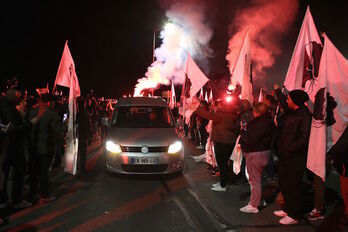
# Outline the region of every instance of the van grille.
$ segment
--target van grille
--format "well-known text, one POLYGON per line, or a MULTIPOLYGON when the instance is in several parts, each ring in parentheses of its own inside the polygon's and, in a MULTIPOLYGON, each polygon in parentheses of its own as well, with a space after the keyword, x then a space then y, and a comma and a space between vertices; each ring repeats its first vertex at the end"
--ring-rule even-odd
MULTIPOLYGON (((130 152, 141 153, 141 149, 142 147, 125 146, 121 146, 122 153, 123 152, 130 152)), ((162 147, 148 147, 149 151, 149 152, 153 153, 160 152, 164 152, 168 151, 168 146, 164 146, 162 147)))

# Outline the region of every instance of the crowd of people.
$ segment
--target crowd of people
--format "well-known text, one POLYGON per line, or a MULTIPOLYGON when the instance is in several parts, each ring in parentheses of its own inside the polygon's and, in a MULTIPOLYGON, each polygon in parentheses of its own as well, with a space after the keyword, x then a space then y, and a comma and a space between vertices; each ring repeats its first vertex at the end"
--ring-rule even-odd
MULTIPOLYGON (((232 166, 238 181, 249 183, 251 191, 249 203, 239 210, 244 213, 259 213, 260 207, 266 206, 266 202, 262 195, 262 185, 264 181, 277 181, 280 190, 279 197, 282 201, 282 210, 274 211, 274 215, 281 217, 280 223, 286 225, 298 223, 304 216, 301 185, 304 175, 311 181, 314 192, 313 209, 306 217, 310 220, 323 219, 325 214, 324 201, 324 180, 306 168, 307 155, 312 117, 306 103, 309 99, 307 93, 301 90, 294 90, 285 95, 279 88, 264 96, 263 100, 251 105, 248 100, 240 100, 240 88, 231 93, 230 101, 222 100, 213 102, 199 101, 189 117, 178 116, 181 122, 184 135, 192 141, 198 150, 204 150, 204 154, 193 157, 197 162, 206 161, 214 175, 219 177, 219 182, 212 185, 211 191, 227 191, 227 186, 231 178, 229 171, 232 166)), ((9 206, 16 209, 27 208, 40 201, 50 202, 56 199, 50 191, 49 172, 54 165, 59 166, 63 163, 65 141, 68 119, 68 100, 66 96, 44 93, 34 96, 28 96, 28 91, 18 90, 18 82, 5 88, 0 98, 0 225, 5 223, 4 212, 9 206), (7 184, 11 177, 12 185, 7 184), (11 185, 11 192, 6 188, 11 185)), ((94 140, 103 139, 105 132, 100 124, 102 118, 112 116, 112 103, 101 98, 97 100, 92 91, 86 97, 78 97, 76 120, 79 140, 78 163, 78 174, 83 175, 86 171, 87 146, 94 140)), ((340 176, 342 195, 347 211, 341 225, 348 223, 348 185, 346 168, 348 164, 347 153, 347 127, 337 144, 329 153, 340 176)))
MULTIPOLYGON (((11 79, 1 93, 0 100, 0 221, 0 225, 6 223, 4 216, 10 208, 19 209, 28 208, 40 201, 46 203, 51 202, 57 198, 51 192, 49 181, 49 172, 54 166, 63 167, 65 140, 69 120, 68 97, 57 94, 42 93, 29 96, 27 91, 18 89, 18 80, 11 79), (8 184, 11 179, 12 184, 8 184)), ((102 117, 110 116, 112 109, 111 101, 104 101, 103 97, 97 100, 92 91, 85 97, 79 97, 77 101, 77 111, 76 115, 77 135, 79 139, 78 164, 78 174, 83 175, 86 171, 86 167, 87 145, 94 140, 101 138, 106 134, 100 124, 102 117)))
MULTIPOLYGON (((271 181, 277 181, 280 191, 277 198, 283 209, 274 211, 274 215, 280 217, 279 223, 286 225, 297 223, 305 217, 302 187, 302 183, 304 176, 311 182, 314 193, 313 208, 306 217, 310 220, 316 220, 323 219, 325 214, 324 201, 325 188, 323 179, 306 168, 307 154, 312 121, 312 116, 306 104, 309 99, 308 94, 301 90, 294 90, 286 94, 277 87, 269 94, 264 96, 263 100, 251 105, 248 100, 241 100, 239 96, 240 92, 232 93, 232 101, 221 100, 214 102, 199 101, 199 105, 189 117, 183 127, 184 136, 197 145, 197 149, 206 149, 202 155, 192 157, 197 162, 205 161, 220 179, 218 183, 212 185, 211 190, 216 191, 227 191, 227 183, 248 179, 251 191, 249 203, 239 210, 245 213, 258 213, 261 206, 267 206, 262 194, 262 184, 271 181), (238 178, 230 175, 228 170, 232 168, 238 178), (235 157, 234 153, 243 154, 244 158, 235 157)), ((345 168, 348 162, 345 157, 348 151, 346 143, 341 140, 346 138, 347 132, 345 132, 340 140, 341 144, 331 149, 329 157, 333 159, 336 167, 340 169, 342 195, 346 208, 345 216, 342 220, 341 225, 346 225, 348 212, 347 189, 345 168)))

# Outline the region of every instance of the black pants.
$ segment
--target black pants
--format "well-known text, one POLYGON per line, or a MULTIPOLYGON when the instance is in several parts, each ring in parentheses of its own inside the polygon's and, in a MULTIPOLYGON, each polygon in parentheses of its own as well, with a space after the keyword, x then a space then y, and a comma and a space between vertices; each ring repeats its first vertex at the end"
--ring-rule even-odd
POLYGON ((13 205, 14 204, 20 203, 23 199, 23 195, 24 179, 26 172, 26 160, 24 154, 24 152, 20 153, 17 149, 13 148, 9 148, 8 152, 7 157, 3 163, 4 179, 3 187, 0 193, 0 202, 7 202, 8 200, 7 189, 7 183, 11 169, 12 167, 13 173, 13 178, 12 189, 11 196, 13 205))
POLYGON ((58 138, 56 141, 55 145, 54 146, 54 166, 60 166, 63 154, 64 154, 64 143, 63 138, 58 138))
POLYGON ((279 157, 279 183, 280 189, 284 197, 284 201, 285 205, 283 210, 293 219, 301 219, 303 216, 302 187, 302 181, 305 169, 306 163, 306 159, 307 161, 306 155, 295 154, 291 156, 285 157, 280 154, 279 157))
POLYGON ((200 144, 203 146, 205 146, 207 141, 208 136, 209 136, 205 128, 205 124, 204 126, 201 126, 198 128, 200 137, 200 144))
POLYGON ((214 141, 214 145, 216 160, 220 173, 220 183, 221 187, 225 187, 228 177, 228 161, 232 153, 234 146, 234 144, 226 144, 215 142, 214 141))
POLYGON ((53 153, 44 154, 32 153, 30 162, 31 166, 30 171, 31 169, 30 178, 30 194, 31 198, 35 196, 34 195, 38 193, 43 197, 47 197, 50 195, 49 190, 49 169, 53 157, 53 153), (38 185, 40 185, 40 191, 38 191, 38 185))
POLYGON ((321 210, 323 206, 324 202, 325 192, 325 188, 323 180, 318 176, 309 170, 307 169, 306 175, 307 173, 307 177, 312 183, 312 187, 314 191, 314 208, 321 210))
POLYGON ((79 164, 78 168, 80 172, 84 172, 86 171, 86 167, 87 149, 87 142, 88 144, 87 138, 84 139, 82 138, 79 139, 78 150, 78 164, 79 164))
POLYGON ((189 132, 189 128, 187 124, 185 122, 184 124, 184 132, 185 136, 188 136, 189 132))

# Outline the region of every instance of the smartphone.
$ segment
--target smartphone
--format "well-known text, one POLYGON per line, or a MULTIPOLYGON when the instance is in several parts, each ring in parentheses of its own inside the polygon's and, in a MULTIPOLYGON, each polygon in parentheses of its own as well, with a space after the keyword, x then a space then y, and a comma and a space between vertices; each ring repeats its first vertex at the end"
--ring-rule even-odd
POLYGON ((241 120, 240 125, 241 129, 246 130, 247 124, 247 122, 243 120, 241 120))
POLYGON ((63 115, 63 122, 65 122, 67 120, 68 116, 67 112, 66 114, 63 115))

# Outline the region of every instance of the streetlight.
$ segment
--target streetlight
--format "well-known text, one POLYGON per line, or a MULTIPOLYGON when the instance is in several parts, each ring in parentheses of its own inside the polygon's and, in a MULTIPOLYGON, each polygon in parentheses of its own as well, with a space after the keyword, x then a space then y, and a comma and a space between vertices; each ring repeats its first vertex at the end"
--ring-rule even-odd
POLYGON ((153 31, 153 64, 155 60, 155 53, 156 39, 156 32, 160 31, 162 29, 157 29, 153 31))
MULTIPOLYGON (((155 56, 156 40, 156 32, 163 30, 163 29, 157 29, 153 30, 153 64, 155 60, 155 56)), ((167 22, 164 27, 164 31, 165 30, 170 32, 171 31, 175 30, 175 27, 173 23, 167 22)))

